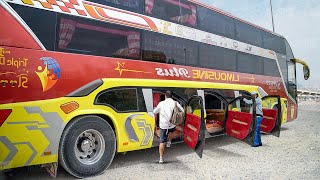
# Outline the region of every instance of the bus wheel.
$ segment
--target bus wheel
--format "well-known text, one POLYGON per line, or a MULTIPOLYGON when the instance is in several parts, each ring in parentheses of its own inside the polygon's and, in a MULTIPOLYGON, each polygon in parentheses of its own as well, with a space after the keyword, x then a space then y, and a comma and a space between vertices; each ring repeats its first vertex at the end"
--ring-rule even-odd
POLYGON ((112 128, 106 120, 97 116, 84 116, 75 119, 67 125, 60 140, 59 159, 60 163, 64 168, 68 172, 74 176, 80 178, 84 178, 98 175, 102 173, 108 168, 112 161, 114 157, 116 149, 116 141, 114 132, 112 128))

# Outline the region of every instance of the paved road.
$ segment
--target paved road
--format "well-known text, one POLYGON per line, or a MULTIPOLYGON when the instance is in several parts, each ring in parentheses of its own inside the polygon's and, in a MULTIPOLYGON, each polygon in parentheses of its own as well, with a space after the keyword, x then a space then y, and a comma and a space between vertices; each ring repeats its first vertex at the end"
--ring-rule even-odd
MULTIPOLYGON (((301 105, 300 107, 298 119, 290 123, 286 123, 282 127, 281 137, 279 139, 275 137, 264 135, 262 136, 263 146, 258 148, 253 148, 244 143, 227 136, 207 139, 205 148, 202 160, 184 144, 174 144, 167 152, 165 160, 166 164, 158 164, 158 149, 156 148, 116 155, 115 159, 110 167, 104 174, 90 179, 194 179, 320 179, 320 102, 316 105, 301 105)), ((9 178, 40 179, 50 179, 44 170, 37 167, 22 168, 15 173, 9 178)), ((75 179, 60 167, 57 179, 75 179)))

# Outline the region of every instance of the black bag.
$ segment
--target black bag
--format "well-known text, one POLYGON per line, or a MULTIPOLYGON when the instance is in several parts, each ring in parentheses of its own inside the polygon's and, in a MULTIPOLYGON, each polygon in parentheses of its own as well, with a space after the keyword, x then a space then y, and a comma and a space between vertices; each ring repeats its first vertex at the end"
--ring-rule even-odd
POLYGON ((180 110, 180 109, 177 104, 177 102, 175 102, 175 106, 173 110, 172 115, 170 119, 170 123, 175 125, 179 125, 183 123, 184 119, 184 112, 180 110))

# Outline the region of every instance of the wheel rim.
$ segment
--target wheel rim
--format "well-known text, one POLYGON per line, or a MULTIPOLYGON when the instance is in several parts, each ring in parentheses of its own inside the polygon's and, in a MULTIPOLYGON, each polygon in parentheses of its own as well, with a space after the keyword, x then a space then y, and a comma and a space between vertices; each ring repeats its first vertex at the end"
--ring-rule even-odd
POLYGON ((103 155, 105 150, 105 141, 101 133, 96 130, 92 129, 90 129, 83 132, 78 136, 74 146, 74 151, 77 158, 80 162, 86 165, 90 165, 95 163, 99 161, 103 155))

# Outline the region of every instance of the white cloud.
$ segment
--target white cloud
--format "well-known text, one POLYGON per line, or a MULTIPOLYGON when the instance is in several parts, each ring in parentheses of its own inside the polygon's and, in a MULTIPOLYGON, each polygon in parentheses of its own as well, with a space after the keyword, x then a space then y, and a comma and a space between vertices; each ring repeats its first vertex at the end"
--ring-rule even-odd
POLYGON ((320 41, 320 3, 313 3, 316 1, 300 1, 296 3, 281 4, 276 9, 274 16, 276 21, 275 22, 276 31, 280 34, 284 35, 290 44, 296 58, 300 58, 304 60, 309 64, 311 71, 311 75, 310 80, 304 81, 302 77, 302 68, 300 65, 297 69, 297 75, 298 83, 307 86, 314 88, 320 88, 320 70, 319 72, 320 64, 320 53, 319 49, 320 41))

